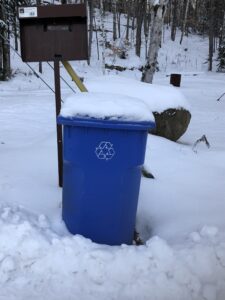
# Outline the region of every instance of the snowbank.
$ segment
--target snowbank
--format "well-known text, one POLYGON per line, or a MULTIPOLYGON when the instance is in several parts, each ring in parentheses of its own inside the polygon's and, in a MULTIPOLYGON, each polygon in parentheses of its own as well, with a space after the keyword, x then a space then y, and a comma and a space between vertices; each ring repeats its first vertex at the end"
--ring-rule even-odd
POLYGON ((119 94, 138 98, 144 101, 148 107, 150 111, 155 112, 162 112, 167 109, 171 108, 175 108, 179 109, 182 108, 186 109, 190 111, 190 107, 187 101, 184 96, 179 89, 172 86, 166 86, 155 84, 150 84, 138 81, 133 79, 127 78, 120 76, 116 76, 111 75, 107 76, 101 76, 94 79, 89 79, 86 84, 87 88, 92 92, 106 92, 111 91, 115 94, 119 93, 119 94))
POLYGON ((63 117, 88 117, 93 118, 114 120, 133 121, 154 121, 154 117, 152 113, 144 102, 139 99, 122 95, 117 94, 103 93, 92 93, 78 93, 67 98, 64 103, 62 107, 60 115, 63 117))
POLYGON ((204 227, 198 232, 191 233, 185 246, 181 245, 174 247, 162 239, 156 236, 146 242, 146 246, 129 246, 113 247, 95 244, 80 236, 59 236, 52 230, 48 221, 43 215, 37 217, 18 207, 0 206, 0 299, 17 300, 33 299, 42 300, 73 299, 86 300, 97 299, 102 300, 109 299, 134 300, 138 299, 181 300, 201 300, 222 299, 225 292, 224 282, 225 278, 225 244, 220 242, 221 234, 216 227, 204 227))

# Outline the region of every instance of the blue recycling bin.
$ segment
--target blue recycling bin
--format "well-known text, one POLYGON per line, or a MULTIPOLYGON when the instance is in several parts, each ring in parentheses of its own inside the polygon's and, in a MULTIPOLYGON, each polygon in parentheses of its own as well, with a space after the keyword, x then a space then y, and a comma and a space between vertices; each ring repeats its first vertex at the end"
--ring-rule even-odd
POLYGON ((88 238, 97 243, 112 245, 128 244, 132 244, 134 231, 140 184, 141 174, 141 168, 144 162, 145 153, 148 130, 156 126, 154 122, 130 122, 82 118, 66 118, 58 116, 58 123, 63 125, 64 129, 63 134, 63 188, 62 217, 69 231, 73 234, 80 234, 88 238))

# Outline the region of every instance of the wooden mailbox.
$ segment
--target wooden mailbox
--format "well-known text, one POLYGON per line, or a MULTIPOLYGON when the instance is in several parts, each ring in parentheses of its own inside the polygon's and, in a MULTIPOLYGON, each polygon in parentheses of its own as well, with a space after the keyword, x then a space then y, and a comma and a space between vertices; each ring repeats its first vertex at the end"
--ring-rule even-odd
POLYGON ((30 62, 53 61, 56 59, 63 61, 72 60, 86 60, 88 56, 87 29, 87 23, 86 6, 83 4, 68 4, 64 5, 49 5, 41 6, 19 7, 18 13, 20 24, 21 46, 21 54, 23 62, 30 62))

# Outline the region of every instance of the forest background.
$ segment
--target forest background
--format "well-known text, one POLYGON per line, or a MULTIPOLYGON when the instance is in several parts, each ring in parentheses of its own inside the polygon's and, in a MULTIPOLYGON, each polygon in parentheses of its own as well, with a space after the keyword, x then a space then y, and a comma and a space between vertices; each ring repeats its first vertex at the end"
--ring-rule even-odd
MULTIPOLYGON (((218 71, 224 71, 225 67, 225 0, 121 0, 86 0, 82 1, 66 0, 59 1, 57 0, 45 1, 39 0, 35 1, 25 0, 0 0, 0 80, 8 80, 12 75, 10 60, 10 51, 19 51, 19 27, 17 15, 18 6, 25 5, 37 5, 82 3, 86 3, 89 17, 89 24, 88 28, 89 36, 89 59, 88 63, 91 64, 93 35, 95 35, 99 44, 98 51, 98 56, 102 61, 103 74, 106 68, 116 68, 116 66, 106 64, 105 57, 108 49, 121 59, 126 59, 128 50, 133 48, 137 57, 144 56, 145 62, 141 68, 142 74, 142 81, 151 83, 153 79, 154 74, 158 69, 157 58, 163 37, 163 32, 165 27, 170 30, 171 41, 178 39, 181 45, 184 37, 194 33, 205 37, 208 36, 209 43, 208 52, 208 70, 212 71, 214 53, 218 50, 218 71), (109 23, 106 31, 104 22, 105 17, 108 13, 112 14, 111 29, 111 35, 106 34, 109 30, 109 23), (96 21, 96 15, 100 16, 100 23, 96 21), (120 22, 124 15, 126 23, 120 22), (177 35, 177 30, 181 31, 181 34, 177 35)), ((42 65, 40 62, 39 67, 39 72, 42 72, 42 65)))

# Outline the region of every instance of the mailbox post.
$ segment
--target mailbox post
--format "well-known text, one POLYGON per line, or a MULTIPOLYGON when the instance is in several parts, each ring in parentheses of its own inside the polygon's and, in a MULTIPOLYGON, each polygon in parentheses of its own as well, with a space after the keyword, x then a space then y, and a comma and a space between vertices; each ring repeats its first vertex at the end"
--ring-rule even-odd
MULTIPOLYGON (((59 114, 61 107, 60 71, 59 66, 60 61, 75 60, 88 60, 87 25, 87 17, 85 4, 66 4, 64 5, 27 6, 19 7, 18 11, 20 26, 21 48, 21 54, 23 62, 31 62, 54 61, 55 90, 56 112, 56 116, 59 114)), ((61 125, 57 125, 58 166, 59 180, 59 185, 61 188, 63 184, 62 179, 63 166, 62 161, 62 129, 61 125)))

